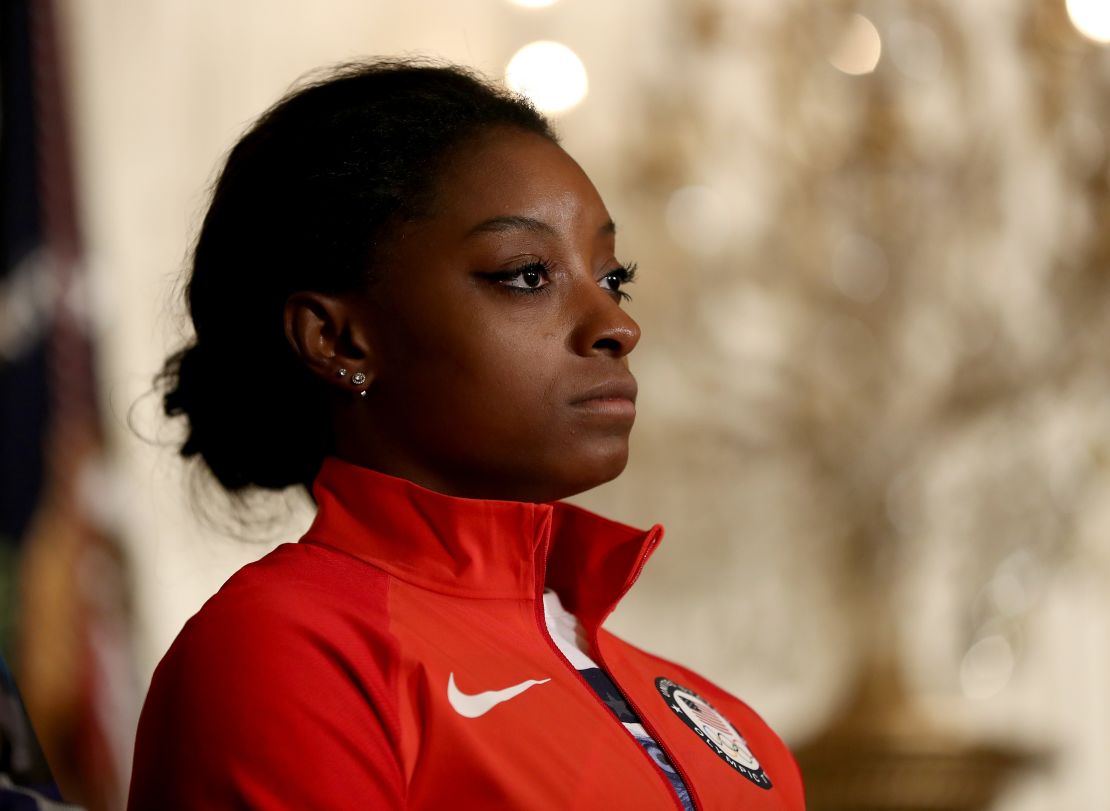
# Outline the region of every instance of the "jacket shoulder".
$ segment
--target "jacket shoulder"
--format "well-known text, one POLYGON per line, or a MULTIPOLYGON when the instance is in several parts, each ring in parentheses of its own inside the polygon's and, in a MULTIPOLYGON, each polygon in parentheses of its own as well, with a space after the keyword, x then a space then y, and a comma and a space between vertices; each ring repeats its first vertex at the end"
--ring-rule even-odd
POLYGON ((210 680, 224 674, 237 681, 250 675, 263 676, 275 667, 295 665, 305 677, 322 676, 342 665, 345 676, 366 682, 387 680, 396 659, 396 643, 389 631, 388 600, 388 575, 342 552, 318 545, 284 543, 262 558, 241 568, 187 621, 156 670, 155 679, 172 677, 173 672, 202 670, 210 680))
POLYGON ((347 808, 351 798, 396 798, 402 787, 398 750, 396 643, 388 629, 388 576, 358 560, 330 548, 304 544, 284 544, 232 576, 185 625, 156 669, 139 720, 130 808, 191 808, 259 807, 264 808, 322 807, 347 808), (319 781, 322 774, 332 774, 358 790, 335 802, 319 781), (285 796, 287 800, 273 804, 259 800, 264 796, 285 796), (188 762, 190 770, 174 768, 188 762))

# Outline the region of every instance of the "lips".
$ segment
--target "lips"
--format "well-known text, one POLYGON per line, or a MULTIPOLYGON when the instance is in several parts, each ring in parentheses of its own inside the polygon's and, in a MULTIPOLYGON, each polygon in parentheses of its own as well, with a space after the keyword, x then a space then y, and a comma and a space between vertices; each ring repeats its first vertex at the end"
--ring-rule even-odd
POLYGON ((593 412, 620 417, 635 417, 635 404, 638 388, 635 380, 630 376, 604 382, 588 389, 573 400, 570 404, 593 412))

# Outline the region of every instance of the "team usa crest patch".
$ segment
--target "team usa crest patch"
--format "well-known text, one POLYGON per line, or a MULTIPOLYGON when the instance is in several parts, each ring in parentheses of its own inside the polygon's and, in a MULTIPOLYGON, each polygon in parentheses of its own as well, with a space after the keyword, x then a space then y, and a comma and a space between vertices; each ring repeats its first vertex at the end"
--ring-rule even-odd
POLYGON ((693 691, 666 678, 660 677, 655 680, 656 686, 668 705, 684 723, 688 726, 728 765, 762 789, 772 789, 772 784, 744 739, 730 722, 705 699, 693 691))

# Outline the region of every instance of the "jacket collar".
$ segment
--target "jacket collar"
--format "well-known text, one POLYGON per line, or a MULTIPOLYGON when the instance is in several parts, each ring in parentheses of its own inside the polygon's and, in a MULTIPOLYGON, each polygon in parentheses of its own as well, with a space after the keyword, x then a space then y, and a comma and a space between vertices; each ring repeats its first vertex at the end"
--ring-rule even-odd
POLYGON ((600 625, 632 585, 664 533, 660 524, 645 532, 563 502, 537 503, 458 498, 442 494, 409 482, 328 455, 311 488, 318 507, 316 518, 301 541, 333 546, 370 563, 401 580, 434 591, 466 597, 541 600, 544 585, 557 591, 565 607, 587 628, 600 625))

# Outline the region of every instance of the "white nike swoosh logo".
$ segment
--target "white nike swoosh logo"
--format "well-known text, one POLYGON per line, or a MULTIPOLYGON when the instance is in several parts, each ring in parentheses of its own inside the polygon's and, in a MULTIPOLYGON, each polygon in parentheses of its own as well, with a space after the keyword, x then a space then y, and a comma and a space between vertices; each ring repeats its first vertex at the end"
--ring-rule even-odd
POLYGON ((447 692, 449 702, 454 709, 461 715, 468 718, 475 718, 484 714, 494 707, 519 695, 533 686, 547 683, 551 679, 533 680, 527 680, 518 684, 499 690, 487 691, 471 695, 464 693, 456 687, 453 671, 449 676, 447 692))

